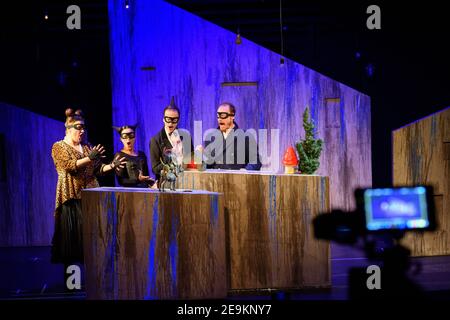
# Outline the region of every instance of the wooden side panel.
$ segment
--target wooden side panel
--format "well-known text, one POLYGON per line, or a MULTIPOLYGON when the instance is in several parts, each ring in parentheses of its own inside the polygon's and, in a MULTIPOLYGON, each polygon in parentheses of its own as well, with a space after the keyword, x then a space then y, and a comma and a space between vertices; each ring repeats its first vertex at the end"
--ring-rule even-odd
POLYGON ((227 249, 229 253, 230 290, 245 290, 271 288, 289 288, 326 287, 331 285, 330 272, 330 251, 329 244, 315 239, 312 228, 312 219, 322 212, 329 211, 329 186, 327 177, 318 176, 251 174, 244 174, 225 172, 203 172, 187 171, 178 182, 180 188, 213 190, 224 194, 224 204, 227 221, 227 249))
POLYGON ((419 234, 409 234, 405 240, 405 244, 412 249, 413 255, 421 256, 426 255, 443 255, 450 254, 450 167, 448 157, 448 153, 450 118, 450 107, 442 111, 393 132, 393 179, 395 185, 405 185, 428 184, 434 187, 435 202, 438 230, 433 233, 419 234))
POLYGON ((227 292, 225 254, 225 231, 222 199, 221 195, 215 194, 140 192, 83 191, 84 244, 87 275, 86 280, 88 299, 189 299, 224 298, 227 292))
POLYGON ((3 137, 4 152, 1 156, 4 176, 0 182, 0 246, 43 246, 50 245, 53 233, 57 174, 51 156, 51 150, 53 143, 64 137, 64 123, 9 105, 0 103, 0 118, 2 122, 0 133, 3 137))

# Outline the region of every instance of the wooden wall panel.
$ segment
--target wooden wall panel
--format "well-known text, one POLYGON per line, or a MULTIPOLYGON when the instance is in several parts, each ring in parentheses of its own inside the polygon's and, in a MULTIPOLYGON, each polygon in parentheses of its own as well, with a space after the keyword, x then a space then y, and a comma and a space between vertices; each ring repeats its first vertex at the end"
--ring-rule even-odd
POLYGON ((448 158, 448 146, 450 139, 448 131, 450 126, 450 107, 444 110, 397 130, 393 131, 393 181, 395 185, 410 185, 425 184, 433 186, 438 226, 438 230, 432 233, 418 234, 408 234, 405 240, 405 244, 412 249, 414 255, 421 256, 450 254, 450 162, 448 158))
MULTIPOLYGON (((262 168, 282 172, 281 159, 287 147, 304 138, 302 114, 306 106, 310 108, 318 129, 318 136, 326 141, 318 174, 330 177, 331 207, 349 209, 354 207, 353 188, 370 186, 372 182, 371 167, 370 98, 363 94, 289 59, 285 59, 285 65, 279 66, 280 56, 246 39, 238 46, 234 34, 161 0, 137 1, 126 11, 121 0, 109 0, 112 87, 113 95, 113 121, 115 125, 138 122, 137 146, 148 154, 150 138, 162 128, 162 112, 173 95, 178 106, 182 109, 180 126, 189 129, 200 143, 204 130, 217 127, 215 111, 218 104, 224 100, 231 100, 237 107, 237 123, 244 129, 255 128, 280 129, 280 144, 272 150, 278 160, 262 168), (257 86, 223 87, 226 82, 255 82, 257 86), (194 121, 203 121, 200 134, 194 132, 194 121), (332 104, 326 102, 331 100, 338 101, 332 104)), ((121 143, 115 135, 115 149, 121 148, 121 143)))
POLYGON ((155 190, 127 188, 96 188, 82 191, 83 219, 83 229, 86 271, 86 286, 88 299, 190 299, 225 298, 227 293, 226 278, 225 243, 225 230, 222 194, 198 191, 186 193, 178 192, 159 192, 155 190))
POLYGON ((0 133, 4 136, 5 152, 4 156, 6 172, 6 179, 0 182, 0 246, 41 246, 50 244, 54 226, 53 215, 55 204, 55 195, 57 176, 51 155, 51 148, 54 142, 64 137, 64 123, 9 105, 0 103, 0 118, 3 124, 0 128, 0 133))
POLYGON ((274 175, 220 170, 200 172, 190 171, 185 172, 177 183, 180 188, 208 190, 223 193, 225 213, 227 221, 227 236, 228 264, 231 290, 248 290, 274 288, 287 289, 314 287, 327 287, 331 286, 330 271, 330 250, 329 243, 314 238, 312 221, 318 214, 329 210, 329 186, 327 177, 298 175, 274 175))

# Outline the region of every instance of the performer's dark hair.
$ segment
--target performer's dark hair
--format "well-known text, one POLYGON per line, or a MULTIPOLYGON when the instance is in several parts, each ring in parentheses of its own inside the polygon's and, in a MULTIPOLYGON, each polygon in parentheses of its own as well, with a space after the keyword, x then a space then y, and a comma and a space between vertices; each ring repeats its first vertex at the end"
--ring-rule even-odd
POLYGON ((125 129, 129 128, 133 130, 134 131, 136 131, 136 129, 138 125, 137 123, 133 125, 126 125, 119 127, 115 126, 111 127, 118 132, 120 135, 121 133, 124 129, 125 129))
POLYGON ((165 114, 166 110, 172 110, 177 111, 178 115, 180 115, 180 111, 178 107, 170 105, 166 107, 165 107, 163 111, 163 114, 165 114))
POLYGON ((222 103, 218 106, 227 105, 228 105, 230 110, 230 114, 231 113, 235 115, 236 111, 236 109, 234 105, 232 103, 228 102, 224 102, 222 103))

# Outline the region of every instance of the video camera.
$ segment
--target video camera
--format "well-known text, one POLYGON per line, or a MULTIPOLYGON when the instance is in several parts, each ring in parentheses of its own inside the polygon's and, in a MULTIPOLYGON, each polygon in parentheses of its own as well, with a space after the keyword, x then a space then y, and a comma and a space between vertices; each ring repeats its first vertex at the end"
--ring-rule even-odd
POLYGON ((432 186, 417 186, 413 187, 377 188, 358 189, 355 192, 356 210, 351 212, 344 212, 340 210, 334 210, 330 213, 326 213, 318 216, 313 223, 316 238, 330 240, 340 243, 353 244, 357 242, 358 238, 363 237, 369 234, 389 234, 396 238, 402 237, 406 231, 428 231, 435 230, 436 226, 434 204, 432 197, 433 191, 432 186))
MULTIPOLYGON (((368 259, 380 263, 383 275, 384 290, 375 297, 391 297, 400 295, 412 297, 423 297, 423 292, 419 287, 409 280, 406 274, 410 266, 410 250, 400 245, 399 241, 407 231, 417 232, 432 231, 436 229, 435 210, 433 198, 433 190, 431 186, 416 186, 408 187, 372 188, 360 189, 355 190, 356 210, 349 212, 337 210, 322 214, 315 218, 313 222, 315 238, 329 240, 342 244, 355 245, 363 240, 363 248, 368 259), (380 247, 380 242, 384 244, 380 247)), ((355 268, 350 270, 349 281, 349 290, 350 298, 361 298, 368 297, 373 298, 375 292, 368 292, 366 285, 367 273, 365 268, 355 268)))

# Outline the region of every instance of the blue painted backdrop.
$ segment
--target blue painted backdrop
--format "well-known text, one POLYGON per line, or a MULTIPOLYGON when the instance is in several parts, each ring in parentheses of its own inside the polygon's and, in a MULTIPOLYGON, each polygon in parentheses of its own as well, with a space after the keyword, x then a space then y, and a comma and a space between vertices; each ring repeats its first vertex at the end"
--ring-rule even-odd
MULTIPOLYGON (((109 0, 112 87, 113 95, 113 125, 139 123, 137 146, 149 156, 149 140, 162 126, 162 111, 169 103, 171 96, 175 97, 176 104, 182 109, 180 126, 194 131, 194 121, 202 121, 202 131, 216 126, 215 110, 221 101, 230 101, 237 106, 236 122, 243 128, 254 128, 279 129, 279 146, 269 149, 268 155, 275 151, 277 160, 265 165, 264 169, 279 172, 283 170, 281 159, 286 148, 303 138, 302 114, 306 106, 310 106, 318 131, 318 136, 326 141, 318 174, 330 176, 331 207, 353 208, 353 189, 360 186, 371 186, 371 166, 370 98, 363 94, 289 59, 281 67, 279 55, 243 38, 241 46, 235 43, 236 35, 183 10, 161 0, 143 1, 133 1, 127 10, 122 0, 109 0), (234 85, 229 82, 247 83, 251 85, 234 85)), ((119 138, 115 135, 115 150, 122 148, 119 138)), ((194 135, 195 143, 201 142, 201 135, 194 135)))
POLYGON ((54 221, 55 195, 57 175, 51 156, 51 148, 54 142, 64 138, 64 123, 0 102, 0 118, 2 122, 0 133, 3 137, 4 151, 2 155, 3 168, 6 174, 0 182, 0 246, 35 246, 50 245, 53 232, 54 221))

